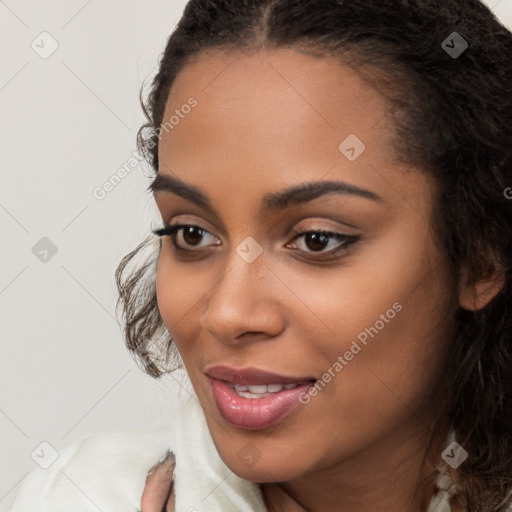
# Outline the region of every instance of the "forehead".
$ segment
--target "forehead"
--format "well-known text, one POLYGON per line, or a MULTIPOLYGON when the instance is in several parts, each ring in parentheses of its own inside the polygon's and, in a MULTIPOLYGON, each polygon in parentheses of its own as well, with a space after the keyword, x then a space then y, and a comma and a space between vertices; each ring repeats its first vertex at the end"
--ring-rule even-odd
POLYGON ((250 55, 239 53, 203 53, 186 65, 178 75, 169 94, 162 125, 174 115, 172 130, 161 132, 159 147, 160 172, 172 172, 184 180, 207 188, 242 180, 244 186, 263 190, 265 186, 282 187, 305 180, 344 179, 356 185, 368 185, 379 176, 378 171, 393 163, 391 105, 378 91, 349 66, 340 63, 331 57, 318 58, 292 49, 282 49, 274 51, 263 51, 250 55), (361 152, 356 160, 350 160, 344 153, 346 139, 359 145, 356 150, 361 152), (182 108, 190 103, 191 97, 198 103, 192 108, 182 108))

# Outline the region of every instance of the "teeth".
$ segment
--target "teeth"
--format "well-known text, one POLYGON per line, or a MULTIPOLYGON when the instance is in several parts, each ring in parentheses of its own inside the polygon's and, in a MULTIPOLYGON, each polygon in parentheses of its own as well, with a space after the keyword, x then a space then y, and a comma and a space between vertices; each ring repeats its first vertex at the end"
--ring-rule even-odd
POLYGON ((252 398, 250 399, 259 398, 265 397, 270 395, 272 393, 266 393, 260 394, 262 393, 255 394, 248 392, 237 392, 238 395, 247 398, 252 398))
POLYGON ((300 385, 295 383, 287 384, 277 384, 249 385, 233 384, 228 382, 227 384, 233 389, 235 390, 238 395, 248 398, 261 398, 269 395, 275 393, 282 391, 283 389, 287 390, 292 389, 300 385))
POLYGON ((247 386, 249 391, 252 393, 264 393, 268 391, 267 386, 268 385, 251 385, 247 386))

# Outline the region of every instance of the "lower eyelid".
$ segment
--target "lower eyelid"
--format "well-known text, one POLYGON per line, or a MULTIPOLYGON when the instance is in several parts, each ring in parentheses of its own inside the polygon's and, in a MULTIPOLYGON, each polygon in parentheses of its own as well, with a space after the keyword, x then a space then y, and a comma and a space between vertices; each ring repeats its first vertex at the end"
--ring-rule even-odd
MULTIPOLYGON (((333 248, 329 250, 315 251, 307 251, 299 249, 298 250, 305 253, 310 254, 317 254, 320 256, 324 255, 326 256, 335 254, 342 251, 347 250, 354 245, 360 240, 360 236, 356 235, 348 235, 340 233, 332 232, 323 232, 324 235, 329 235, 329 239, 338 241, 338 245, 333 248)), ((317 233, 317 231, 308 231, 307 232, 296 235, 292 241, 293 244, 297 240, 303 238, 303 235, 307 234, 311 232, 317 233)), ((322 231, 318 231, 318 232, 322 233, 322 231)))

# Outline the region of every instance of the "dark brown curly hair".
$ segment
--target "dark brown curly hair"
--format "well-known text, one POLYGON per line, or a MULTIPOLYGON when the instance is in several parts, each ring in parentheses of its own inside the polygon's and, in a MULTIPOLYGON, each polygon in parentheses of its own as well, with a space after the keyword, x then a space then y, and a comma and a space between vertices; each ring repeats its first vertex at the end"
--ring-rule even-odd
MULTIPOLYGON (((448 258, 455 284, 459 282, 463 265, 470 269, 473 282, 497 267, 505 274, 505 285, 489 304, 480 310, 470 311, 459 307, 453 317, 456 327, 446 373, 438 399, 437 419, 449 418, 457 433, 457 439, 470 456, 456 471, 460 488, 455 501, 468 512, 504 512, 512 502, 512 296, 511 279, 512 237, 512 200, 503 192, 512 186, 512 35, 480 0, 190 0, 162 55, 146 103, 141 89, 140 99, 147 121, 138 132, 136 144, 156 175, 158 171, 158 137, 169 92, 176 77, 189 60, 206 50, 233 53, 292 47, 316 56, 332 55, 353 68, 390 101, 395 130, 395 149, 400 161, 420 167, 436 178, 438 193, 434 218, 437 239, 448 258), (456 31, 468 44, 468 48, 456 58, 443 49, 443 42, 456 31)), ((159 240, 149 237, 123 258, 116 271, 126 345, 150 376, 157 378, 184 365, 158 310, 155 287, 156 264, 159 256, 159 240), (150 254, 140 263, 133 263, 147 248, 150 254)), ((431 430, 427 452, 431 452, 436 428, 431 430)))

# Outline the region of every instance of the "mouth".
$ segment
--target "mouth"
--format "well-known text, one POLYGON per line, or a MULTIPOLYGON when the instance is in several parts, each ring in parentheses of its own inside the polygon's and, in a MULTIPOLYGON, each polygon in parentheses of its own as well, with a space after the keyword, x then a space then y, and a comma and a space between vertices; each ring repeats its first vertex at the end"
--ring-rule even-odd
POLYGON ((221 416, 231 425, 241 429, 252 430, 264 428, 279 423, 301 403, 299 399, 315 383, 317 379, 306 377, 290 377, 256 369, 235 370, 231 367, 208 367, 206 374, 209 378, 214 401, 221 416))

